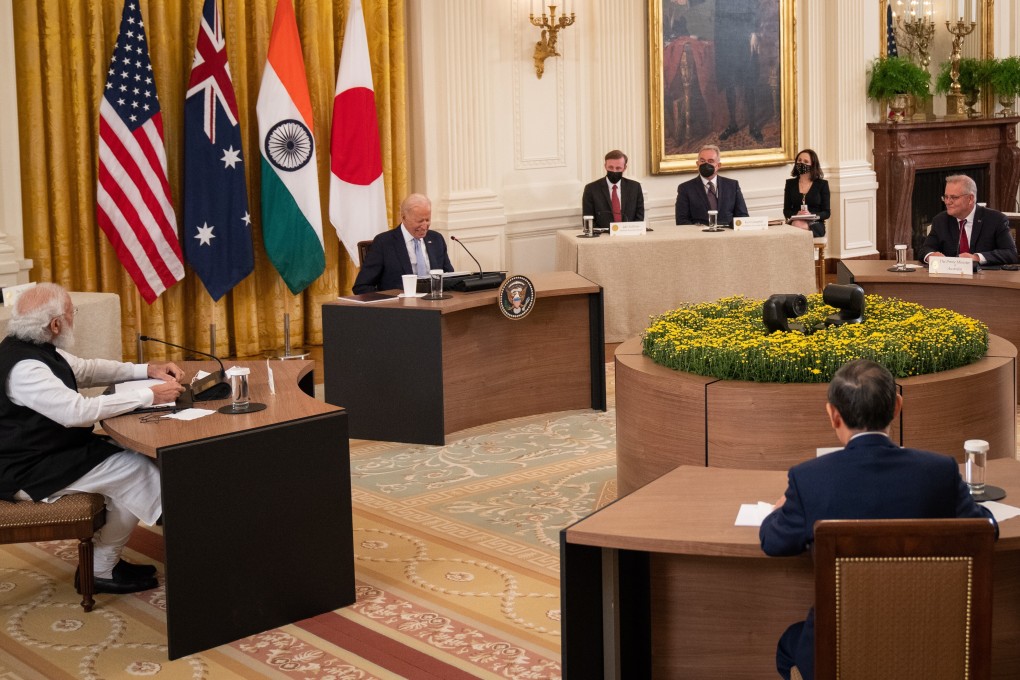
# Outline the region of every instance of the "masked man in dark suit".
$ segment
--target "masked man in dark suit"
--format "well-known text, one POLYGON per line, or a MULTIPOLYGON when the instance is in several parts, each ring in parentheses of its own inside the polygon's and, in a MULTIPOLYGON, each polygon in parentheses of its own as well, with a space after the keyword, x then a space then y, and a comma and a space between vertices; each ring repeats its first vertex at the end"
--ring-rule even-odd
POLYGON ((402 288, 402 274, 416 274, 420 277, 428 276, 429 269, 442 269, 447 272, 453 271, 444 238, 439 234, 429 230, 431 222, 431 201, 423 194, 411 194, 401 203, 401 224, 397 228, 378 234, 374 239, 353 287, 354 294, 402 288))
POLYGON ((732 225, 734 217, 745 217, 749 215, 738 181, 718 176, 718 170, 721 166, 720 149, 713 145, 706 145, 700 149, 697 161, 700 176, 679 185, 675 209, 676 225, 708 224, 708 210, 714 209, 718 210, 717 222, 721 225, 732 225))
MULTIPOLYGON (((798 464, 788 471, 788 488, 759 528, 763 552, 773 556, 793 556, 811 549, 815 521, 832 519, 986 518, 994 522, 987 510, 975 503, 953 457, 947 455, 902 448, 889 439, 890 426, 903 406, 892 375, 883 366, 862 358, 845 364, 836 373, 829 387, 826 408, 832 426, 844 449, 798 464)), ((805 621, 792 625, 781 637, 777 651, 777 670, 787 680, 794 664, 806 680, 814 678, 813 609, 805 621)))
POLYGON ((640 183, 623 177, 629 159, 621 150, 613 150, 606 154, 604 160, 606 176, 586 185, 582 197, 582 215, 594 217, 595 228, 608 229, 610 222, 639 222, 644 220, 644 203, 642 189, 640 183))
POLYGON ((917 254, 918 259, 926 263, 931 256, 967 257, 983 264, 999 265, 1018 263, 1018 256, 1016 244, 1009 230, 1008 219, 1003 213, 976 205, 976 186, 974 180, 965 175, 952 175, 947 177, 944 199, 946 210, 933 218, 931 230, 917 254))

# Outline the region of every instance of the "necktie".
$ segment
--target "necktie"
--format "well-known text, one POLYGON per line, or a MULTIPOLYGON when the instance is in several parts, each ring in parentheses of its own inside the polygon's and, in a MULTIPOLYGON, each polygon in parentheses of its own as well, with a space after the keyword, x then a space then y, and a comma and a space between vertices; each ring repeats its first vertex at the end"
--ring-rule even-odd
POLYGON ((416 274, 420 277, 427 277, 429 274, 428 265, 422 248, 421 239, 415 238, 414 241, 414 245, 416 260, 416 274))
POLYGON ((969 243, 965 228, 967 220, 963 219, 959 221, 960 233, 959 254, 970 253, 969 243))
POLYGON ((611 205, 614 222, 621 222, 622 220, 621 205, 618 193, 618 188, 616 184, 613 184, 611 191, 611 205))
POLYGON ((707 198, 710 211, 711 210, 718 210, 718 197, 716 193, 714 182, 708 182, 707 187, 707 198))

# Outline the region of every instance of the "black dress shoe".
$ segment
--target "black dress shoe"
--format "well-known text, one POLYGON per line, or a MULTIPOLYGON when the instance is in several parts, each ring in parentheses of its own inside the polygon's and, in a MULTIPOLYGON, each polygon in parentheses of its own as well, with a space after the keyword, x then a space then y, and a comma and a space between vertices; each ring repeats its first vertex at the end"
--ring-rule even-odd
POLYGON ((156 567, 152 565, 138 565, 130 563, 122 559, 120 559, 113 569, 113 576, 115 579, 119 577, 128 580, 135 580, 143 578, 154 578, 157 572, 156 567))
POLYGON ((750 128, 750 134, 753 140, 759 143, 763 142, 763 135, 760 129, 754 128, 750 128))
MULTIPOLYGON (((94 577, 93 593, 127 594, 152 589, 158 587, 158 581, 154 576, 134 578, 128 578, 118 573, 115 566, 112 578, 94 577)), ((76 592, 81 593, 79 572, 76 568, 74 583, 76 592)))
POLYGON ((739 128, 734 125, 730 125, 719 135, 719 139, 725 141, 730 137, 737 133, 739 128))

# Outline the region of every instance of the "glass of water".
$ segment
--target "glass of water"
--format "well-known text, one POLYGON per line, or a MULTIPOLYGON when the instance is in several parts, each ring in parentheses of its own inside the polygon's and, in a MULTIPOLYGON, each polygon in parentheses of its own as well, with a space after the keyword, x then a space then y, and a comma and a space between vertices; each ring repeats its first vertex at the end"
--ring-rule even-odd
POLYGON ((982 495, 985 489, 985 477, 989 445, 987 441, 981 440, 967 440, 964 444, 966 456, 965 470, 967 483, 972 495, 982 495))

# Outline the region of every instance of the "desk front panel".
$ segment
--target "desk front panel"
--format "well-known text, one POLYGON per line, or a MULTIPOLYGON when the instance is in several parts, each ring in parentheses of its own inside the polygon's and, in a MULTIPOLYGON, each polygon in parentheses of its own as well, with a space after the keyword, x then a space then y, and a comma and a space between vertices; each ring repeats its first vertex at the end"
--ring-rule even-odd
POLYGON ((773 227, 766 231, 751 231, 706 233, 696 226, 657 226, 654 231, 641 236, 578 239, 576 230, 560 230, 557 235, 557 267, 569 269, 602 286, 605 292, 606 342, 618 343, 640 334, 648 325, 650 316, 659 315, 686 302, 706 302, 734 294, 763 299, 774 293, 814 293, 816 288, 813 256, 814 250, 810 232, 787 226, 773 227))

